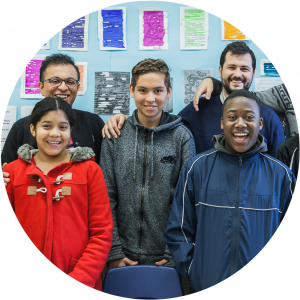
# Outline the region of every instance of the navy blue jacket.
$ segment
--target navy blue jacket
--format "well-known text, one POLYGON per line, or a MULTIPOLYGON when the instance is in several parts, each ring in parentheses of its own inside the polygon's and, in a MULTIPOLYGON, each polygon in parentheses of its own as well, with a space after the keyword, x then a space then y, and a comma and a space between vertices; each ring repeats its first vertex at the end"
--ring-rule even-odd
POLYGON ((278 227, 284 216, 290 202, 295 183, 295 178, 291 171, 280 161, 264 153, 250 152, 242 155, 226 153, 212 149, 194 157, 185 164, 181 172, 174 196, 172 207, 167 227, 164 236, 179 273, 190 280, 191 292, 195 292, 205 289, 218 283, 235 273, 253 259, 268 242, 278 227))
MULTIPOLYGON (((196 153, 198 154, 208 150, 214 147, 213 136, 224 132, 221 128, 222 104, 219 94, 218 96, 212 96, 210 100, 206 100, 205 98, 200 98, 198 107, 200 111, 196 112, 191 101, 178 115, 182 117, 182 122, 192 133, 195 139, 196 153)), ((268 149, 267 153, 274 157, 276 154, 278 146, 285 140, 283 129, 278 116, 272 109, 262 104, 261 103, 262 113, 262 117, 264 122, 262 130, 259 132, 264 136, 268 149)))

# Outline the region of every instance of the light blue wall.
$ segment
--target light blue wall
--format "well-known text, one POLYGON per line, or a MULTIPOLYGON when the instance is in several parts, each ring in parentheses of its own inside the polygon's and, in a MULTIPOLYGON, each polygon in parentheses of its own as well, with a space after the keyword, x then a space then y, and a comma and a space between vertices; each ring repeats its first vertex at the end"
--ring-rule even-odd
MULTIPOLYGON (((125 71, 130 72, 133 66, 138 62, 146 58, 160 58, 165 60, 171 69, 171 77, 173 77, 173 113, 176 114, 183 108, 182 85, 182 69, 213 68, 214 77, 218 78, 218 71, 220 55, 222 51, 230 41, 221 41, 221 22, 219 18, 209 13, 209 29, 208 50, 198 50, 180 51, 180 6, 184 6, 179 4, 164 2, 147 1, 143 2, 124 3, 116 6, 126 6, 127 18, 127 51, 99 51, 98 28, 98 12, 91 12, 89 19, 89 33, 88 52, 72 51, 57 51, 58 37, 58 33, 53 36, 50 43, 51 47, 50 50, 40 50, 36 54, 47 55, 58 52, 65 53, 74 57, 75 61, 88 61, 88 85, 86 95, 77 97, 73 107, 79 109, 93 112, 94 102, 95 76, 95 72, 100 71, 125 71), (161 51, 139 51, 139 7, 158 7, 162 10, 168 13, 168 18, 169 50, 161 51)), ((21 82, 19 78, 14 89, 8 105, 12 105, 17 106, 17 119, 19 119, 21 114, 21 106, 33 106, 39 100, 20 99, 20 88, 21 82)), ((266 58, 265 54, 251 41, 246 41, 250 48, 254 51, 257 61, 257 72, 255 78, 259 77, 259 62, 261 58, 266 58)), ((132 98, 130 100, 130 114, 135 109, 134 102, 132 98)), ((100 116, 105 122, 109 116, 100 116)), ((251 88, 254 91, 254 81, 251 88)))

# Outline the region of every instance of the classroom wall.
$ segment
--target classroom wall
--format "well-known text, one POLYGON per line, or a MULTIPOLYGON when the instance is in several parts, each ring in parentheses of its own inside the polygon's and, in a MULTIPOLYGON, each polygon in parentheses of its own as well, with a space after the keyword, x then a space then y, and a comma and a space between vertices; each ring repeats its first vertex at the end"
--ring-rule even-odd
MULTIPOLYGON (((126 7, 127 41, 127 51, 100 51, 99 47, 98 32, 98 12, 96 11, 89 14, 89 32, 88 51, 57 51, 58 39, 58 33, 51 38, 50 45, 50 50, 40 50, 35 54, 44 55, 48 55, 59 52, 67 54, 74 57, 75 61, 88 62, 88 79, 87 91, 84 96, 77 96, 76 100, 73 107, 77 109, 94 112, 95 72, 104 71, 121 71, 130 72, 133 66, 138 62, 146 58, 160 58, 165 60, 171 69, 171 77, 173 77, 173 113, 176 114, 183 108, 182 75, 182 69, 212 68, 214 77, 218 78, 218 71, 220 56, 222 51, 230 41, 221 41, 221 22, 219 18, 209 13, 209 31, 208 46, 206 50, 180 50, 180 6, 186 6, 168 2, 154 1, 142 1, 140 2, 132 2, 115 5, 126 7), (139 7, 156 7, 168 13, 168 22, 169 50, 143 51, 139 51, 139 7)), ((21 115, 21 106, 32 106, 40 100, 34 99, 20 99, 20 92, 21 80, 19 79, 14 89, 9 102, 8 106, 17 106, 17 120, 21 115)), ((256 57, 257 63, 255 78, 260 78, 259 65, 260 59, 268 57, 259 49, 259 47, 250 40, 246 42, 253 51, 256 57)), ((130 115, 135 108, 134 101, 130 97, 130 115)), ((101 115, 101 118, 105 121, 110 117, 101 115)), ((254 80, 250 90, 254 91, 254 80)))

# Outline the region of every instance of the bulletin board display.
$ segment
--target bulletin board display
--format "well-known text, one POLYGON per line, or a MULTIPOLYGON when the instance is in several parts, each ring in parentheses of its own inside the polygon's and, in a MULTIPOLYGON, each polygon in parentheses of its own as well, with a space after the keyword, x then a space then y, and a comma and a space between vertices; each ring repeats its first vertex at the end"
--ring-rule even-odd
MULTIPOLYGON (((87 81, 84 92, 79 93, 72 107, 94 113, 95 105, 95 92, 99 73, 107 72, 117 78, 114 72, 126 74, 140 61, 146 58, 163 59, 169 66, 173 84, 172 111, 176 115, 184 106, 184 70, 209 70, 215 78, 219 77, 219 65, 221 52, 231 40, 222 40, 222 20, 208 12, 203 12, 199 6, 195 11, 191 8, 185 10, 181 9, 188 6, 167 2, 144 1, 123 3, 116 5, 126 12, 125 17, 120 24, 125 35, 125 39, 114 35, 119 42, 110 43, 108 47, 120 47, 120 50, 116 49, 107 50, 100 47, 100 39, 105 39, 103 35, 99 34, 99 19, 107 20, 108 12, 99 17, 99 11, 91 12, 85 20, 88 28, 82 29, 82 24, 80 20, 76 34, 81 30, 88 37, 84 40, 82 52, 79 48, 75 51, 62 49, 70 49, 62 47, 60 39, 63 31, 56 33, 49 41, 45 41, 48 49, 41 49, 35 54, 40 56, 49 55, 53 53, 64 53, 73 57, 76 62, 87 63, 87 81), (191 24, 190 18, 187 22, 187 16, 200 15, 205 16, 202 29, 205 40, 191 40, 186 37, 189 31, 188 27, 183 31, 181 20, 184 16, 187 25, 191 24), (144 36, 144 46, 141 47, 141 28, 146 25, 147 17, 156 18, 161 26, 156 28, 157 40, 161 46, 150 46, 153 41, 149 40, 149 34, 144 36), (188 42, 184 46, 180 39, 180 31, 185 33, 185 37, 188 42), (149 13, 141 15, 148 8, 149 13), (188 48, 188 44, 193 45, 193 49, 188 48), (141 19, 146 20, 145 24, 141 23, 141 19)), ((21 106, 33 106, 40 99, 28 98, 20 98, 21 88, 21 77, 15 87, 8 105, 17 107, 17 119, 21 118, 21 106)), ((259 63, 261 59, 268 59, 248 35, 249 40, 244 40, 255 54, 257 62, 257 71, 254 78, 261 78, 259 70, 259 63)), ((134 100, 129 96, 129 104, 119 105, 121 111, 132 113, 135 108, 134 100)), ((103 109, 99 111, 109 114, 100 116, 105 122, 112 113, 119 109, 103 109)), ((196 85, 189 87, 190 94, 196 90, 196 85)), ((128 79, 124 74, 124 83, 127 85, 128 79)), ((255 91, 254 81, 250 90, 255 91)), ((194 83, 199 85, 199 80, 194 83)), ((106 34, 106 44, 108 39, 106 34)), ((117 15, 118 11, 113 13, 117 15)))

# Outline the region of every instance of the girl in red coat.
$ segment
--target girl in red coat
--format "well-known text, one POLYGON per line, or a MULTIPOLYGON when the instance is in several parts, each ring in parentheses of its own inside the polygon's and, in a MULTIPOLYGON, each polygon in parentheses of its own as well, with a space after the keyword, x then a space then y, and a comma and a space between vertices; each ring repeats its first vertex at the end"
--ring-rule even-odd
POLYGON ((91 148, 83 147, 67 149, 71 131, 74 124, 74 119, 70 105, 60 98, 54 98, 48 97, 36 104, 32 112, 30 122, 30 128, 32 135, 36 140, 36 148, 26 144, 18 149, 18 159, 5 167, 5 171, 10 173, 10 181, 6 188, 11 204, 18 219, 23 228, 36 247, 58 268, 83 284, 101 290, 102 286, 100 276, 108 257, 112 241, 112 229, 113 225, 108 195, 103 175, 99 165, 94 162, 94 154, 91 148))

